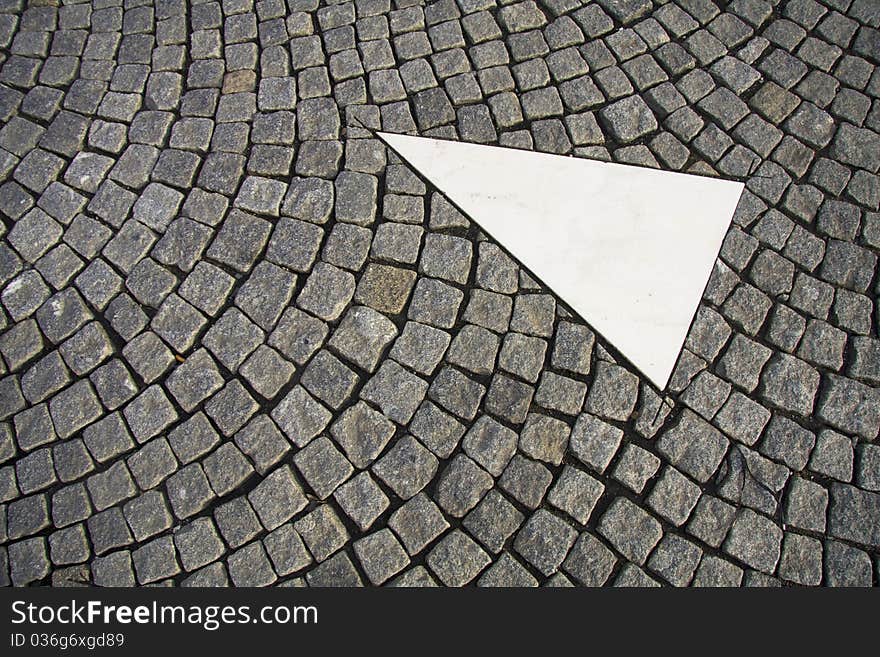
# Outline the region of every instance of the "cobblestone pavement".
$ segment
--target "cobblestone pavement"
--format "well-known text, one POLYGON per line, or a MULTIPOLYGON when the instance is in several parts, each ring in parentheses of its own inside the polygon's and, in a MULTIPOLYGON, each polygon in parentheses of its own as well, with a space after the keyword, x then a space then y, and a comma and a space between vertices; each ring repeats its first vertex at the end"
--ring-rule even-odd
POLYGON ((880 575, 880 361, 877 257, 880 250, 880 4, 874 0, 596 0, 495 1, 284 0, 31 2, 0 0, 0 211, 3 223, 0 263, 0 580, 3 584, 334 585, 873 585, 880 575), (748 184, 671 384, 671 410, 640 376, 449 203, 370 136, 377 128, 746 179, 748 184))

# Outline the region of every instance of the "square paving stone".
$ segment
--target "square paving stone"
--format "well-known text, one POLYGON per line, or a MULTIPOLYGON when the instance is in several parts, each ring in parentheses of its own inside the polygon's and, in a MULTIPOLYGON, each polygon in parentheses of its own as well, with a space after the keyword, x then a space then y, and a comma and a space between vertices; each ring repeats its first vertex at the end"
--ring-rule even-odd
POLYGON ((472 256, 472 244, 468 241, 457 237, 430 233, 425 238, 425 242, 420 259, 420 270, 426 275, 463 284, 466 283, 470 272, 472 256))
POLYGON ((123 412, 126 420, 136 440, 141 443, 158 434, 179 418, 177 413, 160 386, 155 384, 146 389, 127 406, 123 412))
POLYGON ((236 308, 230 308, 217 320, 204 336, 202 342, 225 367, 234 373, 249 354, 261 344, 265 336, 263 331, 236 308))
POLYGON ((231 436, 240 429, 255 412, 259 408, 257 404, 241 383, 237 380, 232 380, 221 390, 214 395, 205 405, 205 411, 224 435, 231 436))
POLYGON ((354 543, 354 551, 371 582, 375 585, 380 585, 407 566, 410 560, 403 548, 390 530, 386 528, 360 539, 354 543))
POLYGON ((447 355, 447 360, 451 363, 459 366, 475 374, 482 375, 490 374, 493 370, 500 340, 493 333, 481 327, 467 325, 459 330, 452 342, 447 355))
POLYGON ((401 264, 414 264, 418 258, 423 230, 420 226, 413 226, 388 222, 380 225, 376 231, 371 250, 371 256, 380 260, 386 260, 401 264))
POLYGON ((491 567, 484 572, 477 582, 477 586, 486 587, 538 587, 538 580, 522 565, 508 553, 504 553, 491 567))
POLYGON ((208 351, 203 348, 195 352, 178 365, 164 383, 166 387, 185 411, 192 412, 198 404, 205 400, 223 385, 223 379, 214 361, 208 351))
POLYGON ((90 555, 90 548, 82 525, 77 525, 55 532, 49 536, 50 555, 53 563, 57 565, 64 565, 85 562, 90 555))
POLYGON ((354 278, 350 273, 325 263, 318 263, 314 268, 308 278, 297 300, 299 307, 326 321, 333 321, 340 316, 356 291, 354 278))
POLYGON ((364 226, 372 223, 375 217, 378 182, 374 176, 362 173, 344 171, 335 180, 335 193, 336 197, 335 210, 337 220, 364 226))
POLYGON ((269 417, 259 413, 235 435, 234 440, 244 454, 250 458, 259 474, 263 475, 285 456, 290 449, 290 445, 269 417))
POLYGON ((415 271, 377 264, 369 264, 358 284, 355 296, 355 301, 383 313, 396 314, 402 312, 409 298, 416 276, 415 271))
POLYGON ((392 422, 360 400, 354 405, 343 412, 330 428, 330 432, 335 441, 342 447, 351 463, 358 468, 367 468, 384 448, 395 432, 395 428, 392 422))
POLYGON ((467 456, 460 454, 455 456, 447 467, 441 474, 436 487, 435 497, 442 508, 450 515, 454 517, 462 517, 473 508, 494 483, 492 477, 467 456))
POLYGON ((334 494, 334 498, 340 505, 345 512, 358 526, 363 531, 367 530, 375 521, 390 505, 390 501, 368 472, 362 472, 338 488, 334 494))
POLYGON ((582 525, 587 523, 597 502, 606 488, 601 483, 581 470, 566 465, 562 473, 548 495, 548 501, 557 508, 564 511, 582 525))
POLYGON ((135 578, 131 562, 130 553, 124 549, 94 560, 91 565, 92 577, 93 582, 99 586, 114 586, 119 587, 135 585, 135 578))
POLYGON ((7 235, 9 242, 27 262, 33 263, 61 239, 63 231, 62 227, 42 210, 34 208, 15 223, 12 229, 7 235))
POLYGON ((481 400, 485 393, 485 388, 481 384, 454 368, 448 366, 443 368, 432 383, 427 395, 447 410, 459 417, 468 420, 473 419, 477 412, 481 400))
POLYGON ((323 224, 328 220, 333 207, 334 195, 334 188, 331 182, 317 178, 297 178, 291 180, 281 210, 283 215, 289 216, 316 224, 323 224))
POLYGON ((562 565, 563 570, 572 576, 582 585, 593 587, 600 586, 607 581, 617 561, 613 553, 598 539, 585 531, 577 540, 562 565))
POLYGON ((61 345, 60 351, 68 366, 75 374, 81 376, 91 371, 113 353, 113 346, 102 326, 97 322, 88 323, 74 335, 61 345))
MULTIPOLYGON (((81 297, 73 288, 68 288, 52 296, 37 310, 36 317, 38 324, 46 337, 55 344, 59 343, 71 335, 92 317, 81 297)), ((32 298, 39 300, 42 296, 38 290, 34 289, 22 280, 21 290, 32 298)), ((3 301, 16 321, 24 317, 16 314, 15 309, 10 309, 7 296, 9 286, 3 293, 3 301)))
POLYGON ((446 530, 449 526, 438 507, 425 494, 418 494, 404 504, 389 517, 388 525, 399 537, 410 555, 414 555, 420 552, 446 530))
POLYGON ((152 541, 132 552, 132 561, 140 584, 145 584, 172 577, 180 572, 173 543, 171 536, 165 536, 152 541))
POLYGON ((451 328, 455 323, 459 308, 463 299, 463 293, 459 290, 440 281, 433 279, 422 278, 418 281, 408 313, 408 317, 413 320, 441 328, 451 328))
POLYGON ((783 532, 769 519, 747 508, 739 509, 727 538, 724 543, 724 549, 727 553, 754 568, 766 573, 771 573, 776 567, 779 558, 783 532))
POLYGON ((321 505, 294 523, 294 527, 300 535, 316 561, 321 562, 343 547, 349 536, 343 524, 330 505, 321 505))
POLYGON ((516 297, 510 328, 515 331, 541 337, 550 337, 553 332, 553 323, 555 318, 556 302, 552 296, 544 294, 522 294, 516 297))
POLYGON ((16 441, 22 450, 29 451, 40 446, 57 440, 57 436, 46 404, 39 404, 17 414, 14 419, 16 441))
POLYGON ((89 426, 83 431, 83 439, 92 456, 100 463, 108 461, 134 448, 135 444, 120 414, 116 412, 89 426))
POLYGON ((17 370, 29 360, 39 354, 43 347, 43 341, 36 322, 31 319, 15 325, 4 333, 0 339, 0 350, 10 370, 17 370))
POLYGON ((779 567, 779 576, 784 579, 807 586, 817 586, 822 580, 822 544, 816 539, 793 533, 786 533, 783 543, 782 552, 779 567))
POLYGON ((49 408, 56 431, 60 438, 67 438, 86 425, 100 417, 103 411, 88 381, 82 380, 59 393, 49 401, 49 408))
POLYGON ((261 542, 255 541, 229 555, 227 559, 227 565, 232 582, 237 586, 246 586, 250 587, 267 586, 275 582, 277 577, 272 569, 269 559, 261 542))
POLYGON ((794 470, 798 471, 804 468, 815 443, 815 435, 791 420, 781 415, 774 415, 766 429, 764 436, 759 448, 762 453, 775 460, 783 462, 794 470))
POLYGON ((372 467, 373 473, 389 486, 397 495, 404 499, 409 499, 423 489, 433 477, 436 472, 438 464, 436 457, 416 440, 410 436, 404 436, 380 459, 372 467))
POLYGON ((829 429, 820 432, 817 438, 815 447, 810 457, 809 468, 813 471, 841 481, 850 481, 853 474, 853 445, 851 439, 829 429))
POLYGON ((464 438, 462 444, 466 453, 494 476, 500 476, 508 463, 515 453, 518 440, 516 433, 487 416, 481 416, 470 428, 464 438))
POLYGON ((284 356, 292 360, 296 365, 303 365, 322 344, 328 332, 328 326, 320 320, 295 308, 288 308, 282 316, 274 331, 269 335, 269 344, 280 351, 284 356))
POLYGON ((23 586, 42 579, 49 573, 50 566, 45 544, 45 537, 35 537, 11 544, 8 549, 11 579, 14 586, 23 586))
POLYGON ((587 390, 586 384, 551 372, 544 372, 534 400, 543 407, 569 415, 575 415, 581 410, 587 390))
POLYGON ((397 327, 383 315, 368 307, 360 306, 349 309, 328 344, 345 358, 359 367, 370 372, 374 371, 385 348, 397 336, 397 327))
POLYGON ((486 397, 485 408, 488 412, 508 421, 517 424, 524 422, 534 394, 534 389, 528 385, 500 374, 495 374, 486 397))
POLYGON ((139 335, 129 342, 122 350, 123 357, 145 383, 151 383, 163 375, 174 362, 171 352, 154 332, 146 332, 139 335))
POLYGON ((232 492, 244 484, 254 471, 249 462, 233 442, 226 442, 201 462, 211 488, 218 496, 222 497, 232 492))
POLYGON ((266 257, 276 263, 298 272, 307 273, 311 268, 317 255, 324 236, 324 229, 310 222, 284 217, 277 223, 269 242, 266 257))
POLYGON ((410 432, 439 458, 448 458, 455 450, 465 430, 464 425, 431 402, 426 401, 419 408, 409 426, 410 432))
POLYGON ((545 415, 534 413, 530 413, 520 436, 519 447, 526 455, 555 465, 559 465, 566 450, 571 429, 568 425, 561 421, 545 415))
POLYGON ((8 508, 9 518, 6 532, 9 539, 16 540, 20 538, 33 535, 50 526, 49 514, 46 496, 42 495, 34 495, 11 502, 8 508))
POLYGON ((619 446, 623 437, 623 431, 589 414, 582 414, 575 423, 570 436, 570 447, 575 456, 581 461, 599 473, 603 473, 611 461, 619 446))
POLYGON ((511 460, 499 480, 499 486, 523 505, 531 509, 537 508, 540 504, 553 479, 551 472, 542 464, 517 454, 511 460))
POLYGON ((275 530, 264 539, 263 543, 274 569, 281 577, 301 570, 312 563, 312 558, 305 546, 302 539, 289 522, 275 530))
POLYGON ((560 566, 577 538, 577 532, 564 521, 545 510, 538 510, 524 525, 517 534, 514 544, 514 549, 528 561, 546 576, 552 575, 560 566))
POLYGON ((317 401, 301 386, 296 386, 288 394, 275 408, 270 415, 291 441, 299 447, 303 447, 322 431, 331 420, 331 413, 317 401))
POLYGON ((658 450, 677 467, 693 477, 700 483, 706 482, 715 472, 728 448, 728 441, 722 434, 699 418, 696 414, 686 409, 683 412, 679 423, 661 435, 657 443, 658 450))
POLYGON ((158 485, 178 469, 178 464, 174 454, 169 446, 168 441, 163 437, 158 437, 148 442, 127 459, 127 464, 138 486, 143 490, 147 490, 158 485))
POLYGON ((185 353, 193 344, 197 336, 206 323, 204 316, 191 305, 175 294, 171 294, 165 300, 150 324, 152 329, 178 353, 185 353))
POLYGON ((345 552, 340 552, 317 566, 306 574, 305 580, 310 587, 360 587, 364 585, 358 572, 345 552))
POLYGON ((809 531, 824 532, 826 527, 826 519, 829 495, 827 490, 819 484, 796 476, 788 487, 784 517, 786 523, 793 527, 809 531))
POLYGON ((78 483, 61 488, 52 495, 52 521, 58 527, 64 527, 88 518, 92 513, 91 504, 84 484, 78 483))
POLYGON ((458 587, 463 586, 473 580, 490 562, 488 555, 466 534, 456 529, 451 532, 432 549, 427 558, 427 564, 445 585, 458 587))
POLYGON ((587 327, 569 322, 560 322, 557 327, 552 355, 553 366, 578 374, 585 375, 590 373, 590 359, 595 339, 594 335, 587 327))
POLYGON ((864 587, 870 585, 872 576, 870 559, 866 553, 862 551, 837 541, 826 541, 824 548, 824 561, 825 583, 829 586, 855 586, 864 587))
POLYGON ((207 252, 208 256, 241 272, 247 272, 253 267, 258 255, 263 248, 269 236, 270 226, 269 222, 238 210, 233 210, 226 218, 207 252))
POLYGON ((359 380, 357 375, 328 351, 322 349, 312 359, 306 367, 300 380, 302 384, 307 390, 332 408, 337 409, 350 397, 359 380))
POLYGON ((185 571, 191 572, 217 560, 225 554, 225 548, 219 536, 215 525, 211 518, 199 518, 175 530, 173 537, 174 544, 180 557, 180 561, 185 571))
POLYGON ((334 446, 330 439, 325 437, 320 437, 310 443, 295 455, 294 462, 296 466, 316 495, 321 499, 325 499, 337 489, 353 472, 352 466, 334 446))
POLYGON ((255 267, 251 275, 235 296, 235 303, 240 308, 254 321, 262 328, 267 331, 271 330, 277 321, 285 307, 290 301, 296 281, 296 276, 286 270, 267 262, 262 262, 255 267))
POLYGON ((585 410, 605 419, 620 420, 626 420, 634 410, 638 394, 638 382, 637 377, 619 366, 599 362, 596 367, 595 378, 592 384, 584 406, 585 410))
POLYGON ((701 494, 699 487, 673 468, 667 466, 655 484, 647 500, 648 506, 661 516, 677 526, 681 526, 686 521, 697 502, 701 494))
POLYGON ((523 521, 523 515, 505 498, 493 489, 483 499, 465 518, 463 523, 467 530, 492 552, 498 553, 507 540, 519 527, 523 521))
POLYGON ((136 539, 142 541, 166 530, 172 525, 173 520, 164 497, 160 491, 149 491, 127 502, 124 507, 124 513, 127 521, 136 539))
POLYGON ((626 444, 612 472, 613 477, 622 483, 631 490, 638 494, 642 492, 646 483, 656 474, 660 465, 660 460, 648 451, 634 444, 626 444))
POLYGON ((652 554, 648 564, 649 569, 673 585, 681 587, 688 585, 692 578, 701 559, 702 553, 698 547, 689 541, 673 534, 667 534, 663 539, 652 554))
POLYGON ((600 111, 599 116, 605 128, 609 130, 613 137, 623 143, 631 142, 657 129, 657 121, 647 104, 638 96, 630 96, 618 101, 600 111))
POLYGON ((288 466, 282 466, 274 471, 269 475, 248 494, 248 498, 259 517, 262 524, 268 530, 274 529, 306 506, 307 501, 297 480, 288 466))
POLYGON ((598 529, 599 533, 610 541, 622 554, 636 563, 644 564, 650 552, 662 537, 662 531, 660 523, 643 510, 624 497, 618 497, 611 505, 600 520, 598 529))
POLYGON ((719 547, 726 536, 736 513, 736 508, 717 498, 710 495, 702 495, 687 525, 688 533, 698 538, 705 543, 715 548, 719 547))
POLYGON ((251 355, 239 369, 240 374, 244 377, 257 393, 267 399, 272 399, 279 393, 281 389, 290 379, 295 371, 295 367, 287 361, 275 350, 265 345, 260 345, 251 355))
POLYGON ((169 477, 165 485, 168 492, 168 498, 174 511, 174 515, 181 519, 187 518, 197 513, 206 507, 216 496, 209 483, 202 466, 197 463, 192 463, 169 477))
POLYGON ((322 253, 322 259, 331 264, 354 271, 360 270, 366 260, 371 244, 372 234, 368 229, 350 224, 338 223, 333 226, 325 243, 322 253))
POLYGON ((361 392, 361 397, 366 401, 374 403, 379 406, 383 413, 391 419, 401 424, 408 423, 427 392, 428 384, 418 377, 408 372, 392 361, 385 361, 377 372, 367 383, 361 392))
POLYGON ((251 505, 244 496, 234 498, 218 507, 214 512, 214 519, 224 539, 229 546, 235 548, 246 543, 261 531, 260 523, 251 505))
POLYGON ((474 289, 471 293, 463 318, 466 321, 496 332, 505 332, 508 328, 512 310, 512 300, 505 296, 479 289, 474 289))
POLYGON ((21 492, 27 494, 48 488, 56 482, 56 474, 54 470, 53 451, 48 448, 43 448, 34 451, 19 459, 15 465, 15 471, 18 487, 21 492))
POLYGON ((877 389, 865 385, 859 382, 834 375, 827 375, 827 387, 817 409, 817 416, 834 427, 843 431, 856 434, 870 440, 874 440, 880 431, 880 407, 877 389))
POLYGON ((137 490, 127 467, 122 461, 117 461, 108 470, 92 475, 86 482, 89 493, 96 510, 100 511, 132 497, 136 494, 137 490))
POLYGON ((390 352, 390 356, 400 363, 426 376, 431 375, 438 365, 450 343, 451 339, 448 333, 421 323, 410 321, 405 326, 390 352))
POLYGON ((747 445, 754 445, 772 415, 770 411, 739 392, 734 391, 714 419, 714 424, 729 436, 747 445))

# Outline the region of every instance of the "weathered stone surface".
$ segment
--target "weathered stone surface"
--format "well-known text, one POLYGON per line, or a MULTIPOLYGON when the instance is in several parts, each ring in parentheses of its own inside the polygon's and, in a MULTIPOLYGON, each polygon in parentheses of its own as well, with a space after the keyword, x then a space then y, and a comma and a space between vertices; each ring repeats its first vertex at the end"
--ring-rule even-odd
POLYGON ((876 338, 880 233, 878 15, 870 0, 522 2, 261 1, 96 3, 0 0, 0 535, 0 585, 569 586, 868 586, 877 583, 880 504, 880 344, 876 338), (657 390, 556 294, 465 211, 467 199, 446 195, 375 136, 378 130, 739 180, 747 182, 666 393, 657 390))

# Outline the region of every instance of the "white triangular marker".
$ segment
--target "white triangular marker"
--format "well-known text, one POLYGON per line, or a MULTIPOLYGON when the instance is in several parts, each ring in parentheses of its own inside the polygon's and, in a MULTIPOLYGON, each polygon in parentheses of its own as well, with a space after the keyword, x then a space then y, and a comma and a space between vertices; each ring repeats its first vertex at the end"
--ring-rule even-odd
POLYGON ((745 185, 739 182, 514 149, 378 132, 379 137, 484 229, 615 347, 662 391, 667 385, 745 185))

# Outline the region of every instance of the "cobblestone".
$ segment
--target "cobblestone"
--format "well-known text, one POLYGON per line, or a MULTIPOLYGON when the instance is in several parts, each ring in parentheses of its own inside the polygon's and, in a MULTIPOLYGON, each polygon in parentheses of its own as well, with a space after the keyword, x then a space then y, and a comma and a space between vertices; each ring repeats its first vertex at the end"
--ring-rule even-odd
POLYGON ((660 539, 662 535, 660 523, 644 511, 625 498, 619 496, 600 519, 599 532, 606 538, 626 557, 636 563, 644 563, 650 551, 660 539))
POLYGON ((113 585, 340 585, 618 586, 869 585, 876 583, 879 403, 875 306, 878 246, 876 21, 866 2, 666 2, 435 3, 425 6, 267 1, 127 6, 77 4, 0 13, 0 118, 0 209, 7 220, 0 250, 0 517, 0 583, 113 585), (376 130, 514 147, 743 180, 747 185, 667 392, 657 390, 473 222, 373 136, 376 130))

